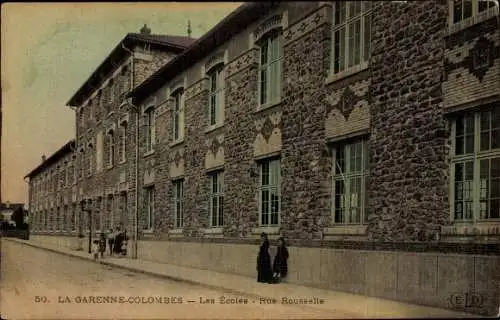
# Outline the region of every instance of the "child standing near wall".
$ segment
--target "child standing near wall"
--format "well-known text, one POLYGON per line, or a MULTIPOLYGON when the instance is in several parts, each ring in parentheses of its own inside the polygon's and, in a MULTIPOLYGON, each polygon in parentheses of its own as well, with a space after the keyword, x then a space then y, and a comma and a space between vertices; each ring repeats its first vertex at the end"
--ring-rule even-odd
POLYGON ((95 260, 97 260, 99 256, 100 253, 99 240, 94 240, 93 243, 92 247, 92 251, 94 259, 95 260))

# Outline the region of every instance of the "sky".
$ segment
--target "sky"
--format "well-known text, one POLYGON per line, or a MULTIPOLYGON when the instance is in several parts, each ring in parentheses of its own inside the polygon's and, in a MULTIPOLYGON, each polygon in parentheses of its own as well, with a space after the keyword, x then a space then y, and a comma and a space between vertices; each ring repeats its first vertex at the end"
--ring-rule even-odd
POLYGON ((153 34, 166 34, 187 36, 187 20, 191 21, 192 36, 198 38, 242 3, 142 3, 3 3, 1 10, 1 82, 3 115, 2 136, 2 169, 1 189, 3 202, 23 202, 28 204, 28 183, 22 178, 40 164, 42 155, 49 156, 74 137, 74 112, 64 105, 123 37, 130 32, 137 32, 146 23, 153 34))

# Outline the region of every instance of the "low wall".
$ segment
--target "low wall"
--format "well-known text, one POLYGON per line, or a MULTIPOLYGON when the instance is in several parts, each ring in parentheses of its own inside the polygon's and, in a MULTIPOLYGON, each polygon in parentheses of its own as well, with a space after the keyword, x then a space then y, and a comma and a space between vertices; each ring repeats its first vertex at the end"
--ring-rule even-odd
MULTIPOLYGON (((483 314, 496 315, 499 307, 500 257, 496 256, 468 255, 437 253, 426 253, 350 250, 323 248, 289 247, 289 271, 288 282, 406 302, 483 314)), ((139 259, 155 261, 242 275, 256 278, 256 260, 258 249, 257 245, 183 242, 173 241, 140 241, 138 245, 139 259)))
MULTIPOLYGON (((54 235, 44 235, 30 234, 30 241, 42 244, 50 245, 55 246, 59 246, 64 248, 71 249, 75 250, 78 245, 78 239, 76 236, 62 235, 52 236, 54 235)), ((88 237, 84 238, 80 238, 83 245, 83 249, 86 250, 88 249, 88 237)))

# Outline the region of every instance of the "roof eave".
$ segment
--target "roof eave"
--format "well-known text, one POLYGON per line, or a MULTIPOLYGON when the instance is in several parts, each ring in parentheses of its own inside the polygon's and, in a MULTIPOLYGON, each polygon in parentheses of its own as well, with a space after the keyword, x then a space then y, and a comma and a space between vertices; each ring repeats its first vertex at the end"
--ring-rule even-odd
POLYGON ((58 156, 60 157, 66 153, 70 153, 75 146, 75 139, 71 139, 70 141, 65 144, 60 148, 56 151, 43 162, 36 167, 26 175, 23 179, 30 178, 37 173, 43 168, 50 162, 57 160, 58 156))

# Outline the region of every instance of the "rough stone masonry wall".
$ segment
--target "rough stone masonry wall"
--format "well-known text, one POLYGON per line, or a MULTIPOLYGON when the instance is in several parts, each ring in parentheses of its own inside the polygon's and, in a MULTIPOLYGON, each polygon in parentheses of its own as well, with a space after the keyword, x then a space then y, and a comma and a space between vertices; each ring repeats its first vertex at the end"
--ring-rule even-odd
POLYGON ((184 228, 183 232, 185 236, 196 236, 204 234, 202 228, 208 227, 208 207, 207 182, 206 175, 204 171, 204 155, 206 154, 205 135, 205 131, 207 127, 207 109, 208 99, 206 89, 190 97, 186 94, 191 91, 186 90, 185 115, 185 140, 184 159, 185 163, 184 198, 184 228))
POLYGON ((413 241, 435 239, 439 229, 448 219, 447 172, 445 119, 443 113, 443 96, 441 86, 441 79, 444 68, 444 36, 448 8, 445 0, 437 1, 410 1, 406 3, 385 2, 373 12, 371 68, 372 72, 371 101, 370 174, 368 193, 369 226, 367 231, 372 239, 390 241, 413 241))
MULTIPOLYGON (((258 77, 257 66, 255 61, 241 70, 226 77, 226 93, 224 135, 225 164, 224 183, 225 187, 224 206, 224 237, 243 237, 251 234, 251 229, 258 225, 257 203, 255 197, 258 178, 250 176, 250 169, 257 171, 253 159, 253 142, 256 134, 255 129, 253 113, 257 105, 257 93, 258 77)), ((235 65, 237 60, 244 59, 246 55, 254 55, 251 50, 229 64, 235 65)))
MULTIPOLYGON (((315 237, 328 220, 330 206, 328 201, 329 195, 327 164, 329 158, 323 151, 325 147, 325 140, 324 123, 326 112, 324 101, 325 97, 325 81, 328 69, 329 39, 330 28, 328 24, 324 24, 310 32, 287 43, 287 32, 283 33, 285 41, 283 68, 284 72, 283 91, 282 124, 282 232, 287 239, 311 239, 315 237)), ((292 31, 298 26, 291 26, 292 31)))

